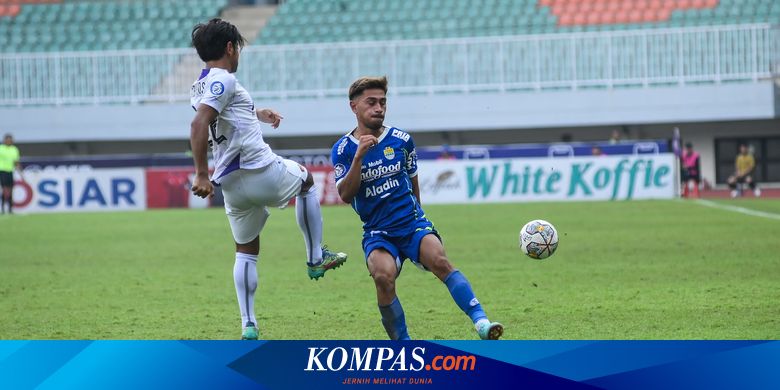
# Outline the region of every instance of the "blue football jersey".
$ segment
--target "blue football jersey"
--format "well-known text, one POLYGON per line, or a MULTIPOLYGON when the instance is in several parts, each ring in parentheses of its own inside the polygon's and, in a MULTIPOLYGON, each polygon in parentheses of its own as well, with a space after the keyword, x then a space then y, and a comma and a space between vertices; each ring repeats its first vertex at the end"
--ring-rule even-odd
MULTIPOLYGON (((360 188, 351 205, 364 223, 364 232, 381 231, 391 235, 408 234, 415 220, 423 216, 423 212, 412 191, 411 178, 417 175, 417 158, 414 143, 409 134, 397 128, 385 126, 383 132, 378 139, 378 144, 369 149, 363 159, 361 170, 361 181, 360 188)), ((351 132, 344 136, 333 146, 331 156, 337 184, 345 177, 352 164, 359 142, 351 132)))

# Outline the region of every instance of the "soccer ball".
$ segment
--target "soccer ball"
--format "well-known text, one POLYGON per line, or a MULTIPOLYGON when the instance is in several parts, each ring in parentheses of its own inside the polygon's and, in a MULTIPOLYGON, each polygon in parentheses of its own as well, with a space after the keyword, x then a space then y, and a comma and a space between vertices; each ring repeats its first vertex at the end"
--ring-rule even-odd
POLYGON ((524 254, 534 259, 544 259, 552 255, 557 248, 559 239, 557 231, 551 223, 543 220, 532 220, 523 227, 520 233, 520 247, 524 254))

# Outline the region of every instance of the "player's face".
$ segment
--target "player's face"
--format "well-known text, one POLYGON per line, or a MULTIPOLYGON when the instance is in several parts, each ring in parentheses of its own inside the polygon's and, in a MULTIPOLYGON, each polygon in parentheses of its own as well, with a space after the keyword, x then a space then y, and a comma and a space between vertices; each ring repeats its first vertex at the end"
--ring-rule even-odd
POLYGON ((359 122, 366 127, 375 130, 381 128, 385 116, 387 99, 385 92, 381 89, 369 89, 364 91, 362 95, 353 100, 351 103, 352 108, 359 122))
POLYGON ((4 138, 4 142, 5 144, 11 146, 13 142, 13 138, 9 136, 4 138))

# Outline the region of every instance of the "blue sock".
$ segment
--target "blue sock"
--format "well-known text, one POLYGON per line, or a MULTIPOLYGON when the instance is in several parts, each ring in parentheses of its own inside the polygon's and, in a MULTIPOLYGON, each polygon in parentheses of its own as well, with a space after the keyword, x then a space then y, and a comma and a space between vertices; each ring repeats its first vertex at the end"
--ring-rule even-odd
POLYGON ((396 297, 390 305, 384 306, 378 306, 382 317, 382 323, 385 328, 388 335, 391 340, 409 340, 410 338, 407 331, 404 312, 399 299, 396 297))
POLYGON ((481 319, 486 319, 487 317, 478 300, 473 292, 470 284, 463 274, 459 270, 455 270, 447 276, 444 281, 453 299, 460 309, 468 315, 474 323, 481 319))

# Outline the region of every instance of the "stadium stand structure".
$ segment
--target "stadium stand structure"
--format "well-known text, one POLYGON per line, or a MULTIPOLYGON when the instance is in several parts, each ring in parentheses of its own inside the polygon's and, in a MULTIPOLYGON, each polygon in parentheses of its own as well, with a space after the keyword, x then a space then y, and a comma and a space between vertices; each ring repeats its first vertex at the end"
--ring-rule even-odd
POLYGON ((780 22, 780 1, 772 0, 505 0, 398 0, 394 1, 372 0, 287 0, 261 33, 259 44, 272 44, 407 39, 421 39, 591 31, 749 23, 780 22))
POLYGON ((168 48, 189 46, 189 31, 194 24, 208 18, 219 15, 221 9, 227 5, 227 0, 172 0, 166 1, 152 0, 130 1, 113 0, 101 1, 11 1, 0 2, 0 52, 12 53, 23 52, 46 52, 168 48))
POLYGON ((200 62, 189 47, 189 30, 196 23, 218 15, 236 24, 252 44, 243 53, 238 77, 255 98, 321 98, 342 95, 343 87, 360 74, 386 74, 394 79, 395 93, 418 94, 579 89, 605 89, 716 83, 757 82, 770 76, 771 48, 775 33, 766 21, 780 21, 780 0, 287 0, 278 7, 227 7, 227 0, 67 0, 37 3, 0 0, 6 13, 11 8, 15 16, 0 16, 0 102, 0 106, 138 103, 186 101, 193 77, 200 72, 200 62))
MULTIPOLYGON (((288 0, 282 4, 260 33, 259 44, 281 44, 323 42, 466 37, 588 31, 749 23, 780 22, 780 1, 770 0, 480 0, 288 0)), ((74 51, 187 47, 189 43, 189 28, 197 22, 218 15, 228 0, 144 0, 136 1, 34 0, 18 1, 0 0, 0 52, 74 51)))
MULTIPOLYGON (((52 1, 32 0, 11 2, 0 0, 0 48, 0 54, 6 53, 75 52, 147 49, 183 48, 190 46, 190 30, 194 24, 218 15, 227 4, 227 0, 151 0, 129 1, 116 0, 96 1, 80 1, 70 0, 52 1)), ((57 77, 65 98, 84 94, 83 67, 85 60, 94 62, 91 77, 101 81, 87 87, 89 94, 111 96, 126 94, 130 91, 142 96, 161 88, 168 88, 167 79, 181 61, 180 56, 163 56, 148 52, 139 53, 132 67, 110 58, 90 58, 71 55, 62 56, 56 69, 40 69, 42 73, 57 77), (134 80, 117 75, 131 73, 140 75, 134 80)), ((9 90, 14 89, 11 78, 3 78, 0 87, 9 90)), ((42 82, 40 76, 29 80, 29 87, 34 88, 42 82)))

